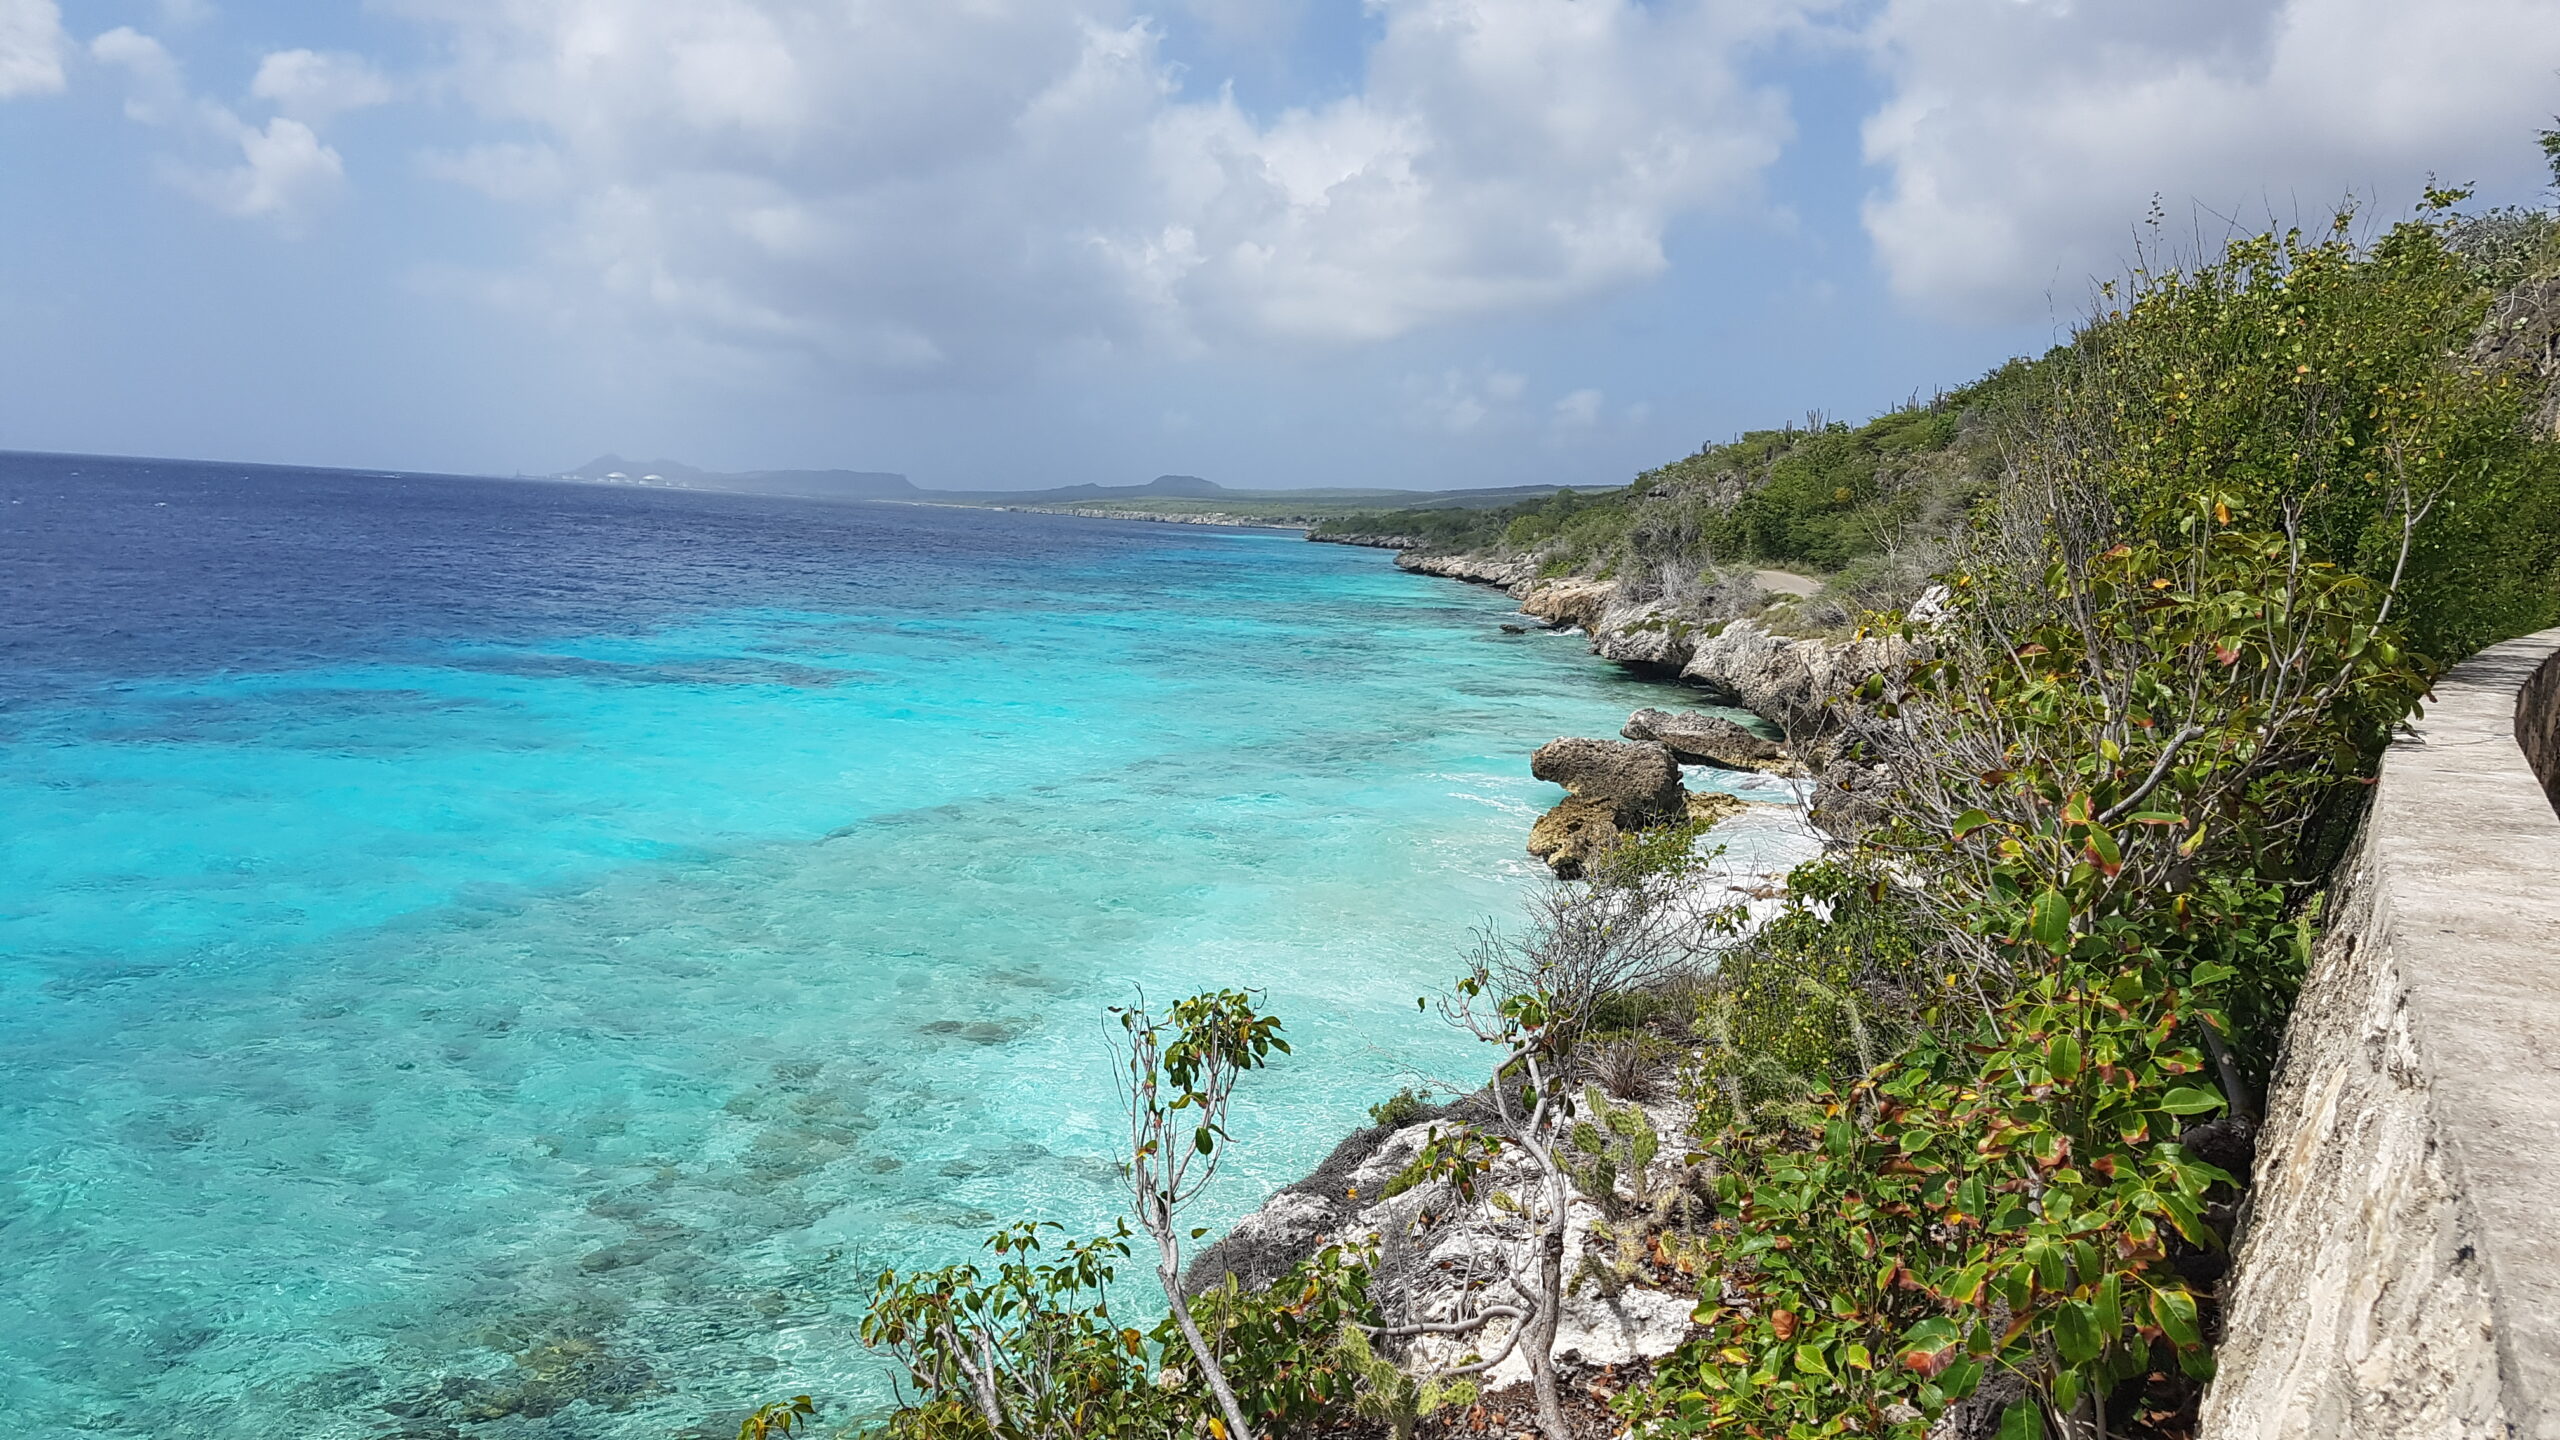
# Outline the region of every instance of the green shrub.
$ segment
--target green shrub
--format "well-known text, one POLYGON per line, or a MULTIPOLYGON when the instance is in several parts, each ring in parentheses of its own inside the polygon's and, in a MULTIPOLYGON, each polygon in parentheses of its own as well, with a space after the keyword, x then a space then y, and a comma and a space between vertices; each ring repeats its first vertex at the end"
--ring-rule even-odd
MULTIPOLYGON (((886 1272, 880 1277, 861 1327, 862 1342, 899 1363, 911 1393, 880 1429, 884 1440, 1077 1440, 1225 1433, 1219 1405, 1198 1374, 1187 1343, 1170 1314, 1143 1331, 1116 1316, 1109 1295, 1132 1234, 1125 1225, 1096 1239, 1052 1246, 1056 1226, 1025 1222, 998 1231, 986 1244, 997 1259, 991 1271, 969 1262, 924 1272, 886 1272), (1005 1423, 989 1424, 990 1404, 1005 1423)), ((1345 1325, 1373 1322, 1367 1253, 1330 1246, 1262 1291, 1244 1290, 1233 1277, 1189 1300, 1196 1320, 1256 1433, 1287 1430, 1347 1406, 1355 1377, 1336 1343, 1345 1325)))
POLYGON ((1431 1109, 1428 1093, 1405 1086, 1385 1100, 1369 1107, 1368 1114, 1373 1125, 1400 1128, 1414 1123, 1431 1109))
POLYGON ((2084 1429, 2170 1361, 2199 1377, 2211 1371, 2187 1258, 2215 1249, 2239 1180, 2198 1156, 2221 1115, 2252 1110, 2308 947, 2315 887, 2383 743, 2443 660, 2552 618, 2560 471, 2523 428, 2529 402, 2515 378, 2460 362, 2485 300, 2477 271, 2424 219, 2359 249, 2343 237, 2260 236, 2194 273, 2142 277, 2067 350, 2040 363, 2002 441, 2012 476, 1954 570, 1951 618, 1909 637, 1919 657, 1905 674, 1872 680, 1842 743, 1893 763, 1888 820, 1849 854, 1797 872, 1792 907, 1730 958, 1708 1009, 1700 1089, 1724 1215, 1694 1252, 1733 1298, 1626 1408, 1670 1433, 1918 1435, 1998 1375, 2003 1434, 2038 1435, 2067 1416, 2084 1429))

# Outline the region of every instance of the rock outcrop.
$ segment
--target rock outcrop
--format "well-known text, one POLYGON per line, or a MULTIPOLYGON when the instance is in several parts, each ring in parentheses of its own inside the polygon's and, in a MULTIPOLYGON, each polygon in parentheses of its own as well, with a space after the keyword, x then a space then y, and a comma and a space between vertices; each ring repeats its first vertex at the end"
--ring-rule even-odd
POLYGON ((1680 767, 1669 748, 1659 743, 1569 738, 1549 742, 1532 754, 1531 771, 1534 777, 1564 786, 1574 797, 1610 802, 1626 829, 1678 819, 1685 813, 1680 767))
POLYGON ((1675 713, 1649 708, 1635 711, 1620 733, 1629 741, 1653 741, 1665 745, 1683 764, 1709 764, 1731 769, 1770 770, 1783 768, 1787 759, 1784 747, 1726 718, 1694 712, 1675 713))
POLYGON ((1531 758, 1535 777, 1565 786, 1571 795, 1540 818, 1532 830, 1527 848, 1564 879, 1582 878, 1590 863, 1628 832, 1688 818, 1690 798, 1681 782, 1679 765, 1668 748, 1658 743, 1631 743, 1592 739, 1559 739, 1541 747, 1531 758))
POLYGON ((1397 554, 1395 562, 1399 568, 1435 576, 1502 587, 1517 592, 1535 580, 1536 565, 1525 557, 1504 558, 1466 555, 1431 554, 1407 548, 1397 554))
POLYGON ((1628 827, 1620 827, 1613 802, 1571 796, 1545 813, 1532 827, 1526 848, 1562 879, 1582 879, 1597 858, 1616 845, 1628 827))
POLYGON ((2560 437, 2560 276, 2524 282, 2497 297, 2472 348, 2472 360, 2485 366, 2517 368, 2528 372, 2546 392, 2534 425, 2544 437, 2560 437))
POLYGON ((1633 600, 1618 582, 1585 577, 1539 578, 1533 556, 1443 555, 1409 548, 1398 553, 1395 563, 1409 571, 1504 587, 1520 601, 1524 612, 1553 627, 1582 629, 1591 637, 1591 650, 1607 659, 1699 686, 1718 699, 1773 721, 1786 733, 1798 761, 1818 769, 1821 743, 1839 728, 1837 702, 1873 674, 1902 665, 1909 655, 1899 636, 1837 640, 1777 635, 1753 618, 1701 623, 1680 614, 1660 598, 1633 600))
POLYGON ((1686 813, 1685 817, 1688 822, 1712 826, 1750 809, 1753 802, 1732 794, 1721 792, 1690 792, 1685 797, 1686 813))
MULTIPOLYGON (((1515 1211, 1460 1197, 1443 1181, 1426 1182, 1389 1197, 1383 1193, 1413 1162, 1434 1131, 1478 1121, 1486 1100, 1479 1094, 1427 1121, 1391 1131, 1379 1127, 1353 1136, 1312 1177, 1279 1192, 1195 1263, 1184 1284, 1194 1294, 1232 1273, 1248 1285, 1266 1284, 1326 1243, 1366 1241, 1379 1247, 1372 1293, 1399 1314, 1425 1320, 1449 1320, 1502 1269, 1524 1274, 1530 1267, 1530 1229, 1515 1211)), ((1637 1282, 1614 1288, 1577 1277, 1564 1297, 1553 1354, 1601 1366, 1657 1358, 1674 1348, 1688 1332, 1697 1296, 1637 1282)), ((1402 1359, 1412 1369, 1447 1366, 1469 1351, 1490 1354, 1502 1344, 1505 1322, 1496 1320, 1481 1332, 1416 1340, 1402 1359)), ((1579 1277, 1586 1256, 1598 1261, 1611 1248, 1591 1233, 1602 1212, 1594 1198, 1576 1193, 1567 1212, 1566 1274, 1579 1277)), ((1527 1192, 1537 1181, 1527 1157, 1508 1150, 1475 1192, 1480 1197, 1527 1192)), ((1657 1189, 1705 1184, 1680 1162, 1681 1145, 1667 1144, 1647 1177, 1657 1189)), ((1686 1135, 1690 1114, 1677 1106, 1645 1106, 1646 1119, 1665 1138, 1686 1135)), ((1526 1359, 1516 1352, 1485 1377, 1489 1389, 1527 1379, 1526 1359)))
MULTIPOLYGON (((1553 627, 1587 632, 1593 652, 1621 664, 1696 686, 1716 700, 1775 722, 1787 739, 1774 755, 1758 748, 1772 744, 1739 726, 1710 737, 1703 729, 1668 733, 1652 728, 1651 711, 1624 731, 1630 740, 1675 742, 1679 760, 1823 779, 1812 810, 1817 825, 1843 835, 1874 823, 1882 774, 1837 757, 1833 743, 1842 727, 1847 700, 1872 676, 1901 669, 1913 656, 1899 635, 1832 639, 1779 635, 1755 618, 1698 621, 1645 590, 1589 577, 1540 578, 1534 556, 1452 555, 1407 548, 1395 557, 1399 567, 1419 573, 1500 586, 1520 600, 1522 611, 1553 627)), ((1579 876, 1582 862, 1614 842, 1619 834, 1654 822, 1586 806, 1559 806, 1541 821, 1532 849, 1567 877, 1579 876)), ((1943 591, 1935 591, 1914 608, 1943 606, 1943 591)), ((1666 796, 1656 812, 1675 819, 1679 808, 1666 796)))
POLYGON ((1596 635, 1600 632, 1607 606, 1617 587, 1607 581, 1573 579, 1538 583, 1519 595, 1523 611, 1556 628, 1576 627, 1596 635))
POLYGON ((1900 667, 1909 656, 1899 637, 1873 637, 1838 641, 1777 636, 1746 619, 1697 637, 1681 665, 1680 675, 1781 726, 1801 754, 1839 726, 1836 702, 1852 692, 1871 675, 1900 667))
POLYGON ((1584 878, 1593 862, 1627 835, 1650 826, 1686 822, 1713 825, 1751 808, 1751 801, 1724 792, 1690 793, 1681 783, 1679 766, 1670 748, 1654 740, 1631 743, 1592 739, 1560 739, 1540 748, 1532 758, 1533 775, 1563 785, 1572 793, 1535 822, 1527 849, 1564 879, 1584 878))

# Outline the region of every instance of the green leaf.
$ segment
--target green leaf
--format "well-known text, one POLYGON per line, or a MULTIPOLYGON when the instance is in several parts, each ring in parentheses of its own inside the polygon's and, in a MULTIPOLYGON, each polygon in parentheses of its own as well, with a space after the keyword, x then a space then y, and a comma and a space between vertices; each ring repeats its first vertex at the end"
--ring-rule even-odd
POLYGON ((1200 1154, 1207 1155, 1213 1151, 1214 1143, 1211 1131, 1206 1125, 1195 1130, 1195 1147, 1200 1154))
POLYGON ((1797 1369, 1827 1379, 1834 1378, 1820 1345, 1808 1343, 1797 1346, 1794 1353, 1794 1362, 1797 1369))
POLYGON ((2003 1413, 1998 1432, 1998 1440, 2045 1440, 2045 1428, 2040 1406, 2031 1395, 2012 1402, 2003 1413))
POLYGON ((2045 949, 2059 951, 2069 945, 2071 910, 2066 899, 2056 890, 2048 889, 2037 897, 2031 909, 2030 938, 2045 949))
POLYGON ((2177 1230, 2191 1242, 2210 1245, 2216 1240, 2193 1201, 2178 1193, 2163 1193, 2158 1196, 2159 1203, 2177 1230))
POLYGON ((2184 1115, 2198 1114, 2222 1108, 2224 1101, 2220 1094, 2214 1090, 2192 1086, 2182 1086, 2171 1090, 2157 1102, 2158 1108, 2173 1114, 2184 1115))
POLYGON ((1960 840, 1976 830, 1995 823, 1990 815, 1982 809, 1974 808, 1966 811, 1957 818, 1951 827, 1951 837, 1960 840))
POLYGON ((2048 1048, 2047 1057, 2048 1067, 2056 1079, 2067 1081, 2076 1077, 2080 1071, 2083 1058, 2081 1046, 2077 1038, 2068 1033, 2056 1037, 2048 1048))
POLYGON ((2070 1301, 2060 1305, 2053 1310, 2055 1340, 2065 1360, 2074 1365, 2083 1364, 2098 1357, 2103 1345, 2093 1307, 2086 1302, 2070 1301))
POLYGON ((2207 961, 2196 966, 2190 975, 2190 983, 2197 986, 2209 985, 2233 978, 2239 973, 2234 967, 2218 962, 2207 961))
POLYGON ((2191 1347, 2201 1344, 2201 1337, 2196 1318, 2196 1305, 2192 1295, 2177 1289, 2159 1289, 2152 1292, 2150 1306, 2154 1322, 2176 1344, 2182 1347, 2191 1347))

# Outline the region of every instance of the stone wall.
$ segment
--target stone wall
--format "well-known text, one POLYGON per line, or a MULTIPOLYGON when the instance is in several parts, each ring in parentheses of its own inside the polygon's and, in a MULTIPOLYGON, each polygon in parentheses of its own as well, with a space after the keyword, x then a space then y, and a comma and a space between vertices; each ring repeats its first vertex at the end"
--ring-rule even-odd
POLYGON ((2269 1105, 2224 1322, 2219 1374, 2204 1400, 2203 1433, 2210 1440, 2250 1437, 2560 1437, 2560 812, 2560 628, 2488 649, 2445 675, 2426 711, 2387 753, 2370 813, 2345 868, 2293 1019, 2269 1105))

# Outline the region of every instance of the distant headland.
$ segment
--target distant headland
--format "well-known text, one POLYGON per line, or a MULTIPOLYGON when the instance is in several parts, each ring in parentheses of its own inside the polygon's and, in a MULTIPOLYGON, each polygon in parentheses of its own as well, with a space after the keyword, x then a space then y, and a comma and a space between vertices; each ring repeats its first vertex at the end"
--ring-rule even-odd
POLYGON ((1576 487, 1553 484, 1454 490, 1324 487, 1259 490, 1233 489, 1199 476, 1166 473, 1141 484, 1114 486, 1089 483, 1038 489, 1002 490, 942 490, 917 487, 905 474, 842 469, 718 472, 667 459, 632 461, 610 453, 548 478, 566 481, 820 499, 884 501, 1038 509, 1111 517, 1302 526, 1360 511, 1493 508, 1547 497, 1576 487))

